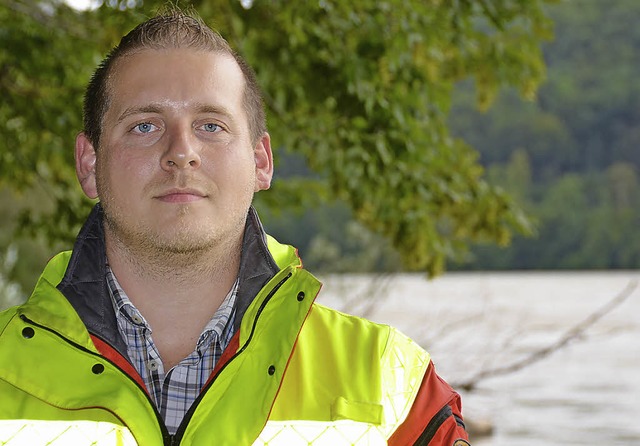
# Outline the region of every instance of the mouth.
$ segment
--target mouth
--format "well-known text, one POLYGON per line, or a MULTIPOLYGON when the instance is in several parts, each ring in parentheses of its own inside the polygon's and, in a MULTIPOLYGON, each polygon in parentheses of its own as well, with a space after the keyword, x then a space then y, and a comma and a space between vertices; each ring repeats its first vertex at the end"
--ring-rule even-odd
POLYGON ((162 202, 171 203, 188 203, 198 201, 204 199, 208 197, 208 195, 201 191, 196 189, 188 188, 174 188, 162 192, 153 198, 157 199, 162 202))

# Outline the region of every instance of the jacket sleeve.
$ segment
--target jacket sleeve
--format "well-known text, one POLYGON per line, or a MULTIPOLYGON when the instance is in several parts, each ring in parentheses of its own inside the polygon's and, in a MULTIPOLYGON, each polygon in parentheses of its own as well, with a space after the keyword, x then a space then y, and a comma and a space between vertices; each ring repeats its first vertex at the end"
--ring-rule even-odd
POLYGON ((465 446, 469 444, 462 416, 460 396, 441 378, 437 375, 433 362, 430 362, 412 407, 407 417, 390 438, 388 444, 392 446, 465 446))

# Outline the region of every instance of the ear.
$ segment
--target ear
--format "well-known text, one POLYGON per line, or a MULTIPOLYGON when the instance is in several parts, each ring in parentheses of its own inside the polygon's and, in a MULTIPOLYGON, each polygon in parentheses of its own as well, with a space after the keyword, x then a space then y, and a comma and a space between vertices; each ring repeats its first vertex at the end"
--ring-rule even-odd
POLYGON ((79 133, 76 138, 75 149, 75 164, 77 176, 82 189, 89 198, 94 199, 98 197, 96 182, 95 168, 96 166, 96 152, 93 145, 84 133, 79 133))
POLYGON ((263 190, 269 189, 273 173, 273 157, 270 142, 270 135, 265 132, 257 143, 254 149, 254 154, 256 170, 256 179, 255 192, 263 190))

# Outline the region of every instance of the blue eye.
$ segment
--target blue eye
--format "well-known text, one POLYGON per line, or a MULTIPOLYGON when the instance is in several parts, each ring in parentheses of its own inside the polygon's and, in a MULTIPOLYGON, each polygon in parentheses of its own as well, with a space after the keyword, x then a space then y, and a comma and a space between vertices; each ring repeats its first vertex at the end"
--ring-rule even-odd
POLYGON ((221 127, 216 124, 212 123, 208 123, 203 125, 203 129, 208 132, 215 132, 219 130, 220 128, 221 127))
POLYGON ((142 124, 138 124, 133 128, 137 131, 141 133, 147 133, 151 132, 154 128, 155 127, 153 124, 149 123, 140 123, 142 124))

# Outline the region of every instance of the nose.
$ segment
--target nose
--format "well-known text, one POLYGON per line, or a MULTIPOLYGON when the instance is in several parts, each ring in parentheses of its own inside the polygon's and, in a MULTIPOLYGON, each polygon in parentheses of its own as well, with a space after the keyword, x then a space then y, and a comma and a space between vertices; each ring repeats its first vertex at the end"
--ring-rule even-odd
POLYGON ((168 146, 163 154, 161 161, 161 165, 163 169, 168 171, 176 169, 197 168, 201 165, 201 160, 198 147, 198 142, 193 134, 188 130, 181 130, 174 133, 170 139, 168 146))

